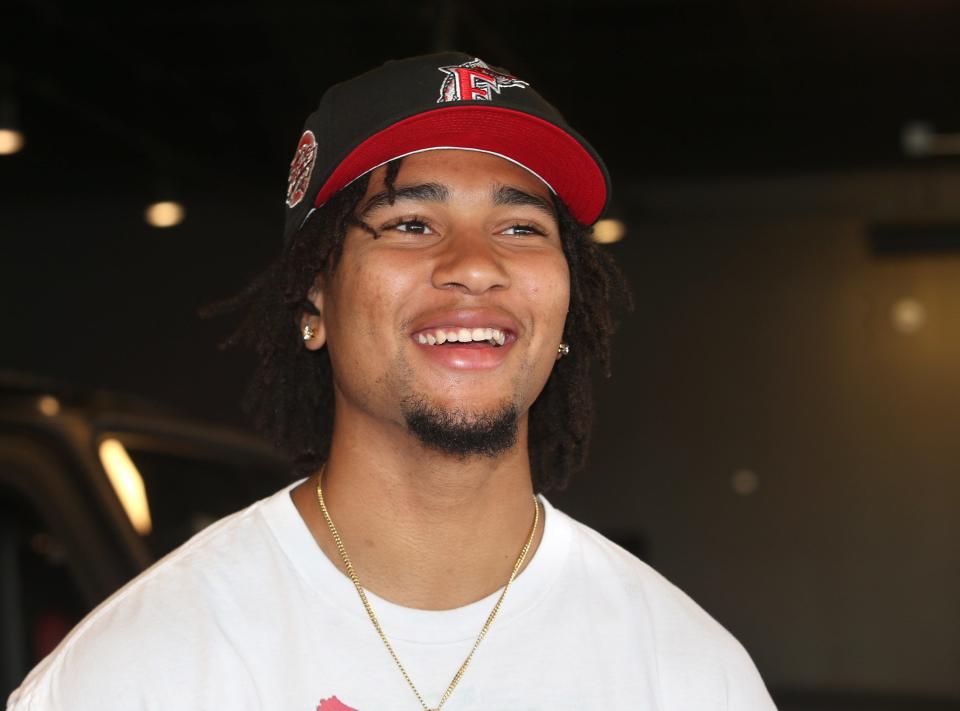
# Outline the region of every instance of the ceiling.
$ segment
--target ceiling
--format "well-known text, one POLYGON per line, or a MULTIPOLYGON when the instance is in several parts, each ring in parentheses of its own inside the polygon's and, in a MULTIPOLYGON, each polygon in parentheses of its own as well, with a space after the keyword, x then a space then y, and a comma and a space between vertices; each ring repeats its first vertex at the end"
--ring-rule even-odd
POLYGON ((463 48, 526 79, 552 100, 607 159, 616 182, 711 175, 841 169, 904 164, 898 136, 905 121, 921 118, 944 130, 960 130, 960 108, 955 89, 960 68, 960 3, 943 1, 815 0, 805 2, 665 0, 471 3, 446 1, 335 3, 251 0, 234 4, 169 0, 161 4, 105 4, 38 0, 15 3, 5 12, 16 32, 5 38, 0 65, 0 88, 17 99, 28 149, 0 162, 5 194, 43 199, 87 193, 125 198, 155 192, 251 191, 281 195, 287 166, 303 120, 327 85, 391 58, 446 48, 463 48))

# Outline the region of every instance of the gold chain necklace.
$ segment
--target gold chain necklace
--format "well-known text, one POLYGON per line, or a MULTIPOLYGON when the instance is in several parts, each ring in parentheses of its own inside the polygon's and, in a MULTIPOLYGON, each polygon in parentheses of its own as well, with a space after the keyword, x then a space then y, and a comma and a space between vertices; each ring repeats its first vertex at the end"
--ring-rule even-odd
POLYGON ((487 634, 500 608, 508 590, 520 569, 533 542, 539 520, 539 505, 534 495, 535 513, 530 535, 522 549, 508 580, 466 658, 457 671, 436 707, 431 710, 412 681, 382 629, 349 558, 342 540, 330 516, 324 501, 321 483, 323 472, 322 468, 318 475, 316 493, 321 510, 347 572, 360 598, 367 615, 406 682, 416 696, 424 711, 440 711, 463 676, 481 642, 487 634))

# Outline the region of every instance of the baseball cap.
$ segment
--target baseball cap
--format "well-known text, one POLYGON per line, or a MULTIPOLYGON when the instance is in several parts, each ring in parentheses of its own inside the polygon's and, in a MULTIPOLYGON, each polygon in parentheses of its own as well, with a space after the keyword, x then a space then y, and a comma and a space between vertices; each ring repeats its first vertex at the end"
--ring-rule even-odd
POLYGON ((298 230, 312 210, 325 204, 333 195, 359 177, 396 158, 422 151, 446 148, 483 151, 511 160, 536 175, 563 200, 579 223, 593 224, 603 212, 610 190, 609 174, 598 154, 529 83, 466 53, 448 52, 394 60, 326 90, 318 107, 306 120, 289 172, 285 240, 298 230))

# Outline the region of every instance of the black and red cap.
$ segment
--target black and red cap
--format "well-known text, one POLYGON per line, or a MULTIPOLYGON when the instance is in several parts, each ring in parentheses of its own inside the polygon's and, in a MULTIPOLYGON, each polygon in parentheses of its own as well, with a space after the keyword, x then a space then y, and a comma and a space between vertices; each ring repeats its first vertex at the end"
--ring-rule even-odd
POLYGON ((607 204, 610 185, 608 172, 596 151, 566 123, 561 114, 525 82, 470 55, 450 52, 390 61, 378 68, 327 89, 316 111, 308 117, 291 164, 286 201, 285 239, 297 231, 311 212, 357 178, 395 158, 426 150, 448 148, 483 151, 507 158, 532 172, 563 200, 579 223, 594 224, 607 204))

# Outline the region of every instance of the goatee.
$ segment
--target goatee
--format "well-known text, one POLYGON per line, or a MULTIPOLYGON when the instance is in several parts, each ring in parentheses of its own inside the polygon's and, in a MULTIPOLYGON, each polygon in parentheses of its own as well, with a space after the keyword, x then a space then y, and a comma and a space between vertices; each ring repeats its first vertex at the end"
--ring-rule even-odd
POLYGON ((461 457, 480 456, 493 458, 512 448, 517 443, 519 426, 519 408, 508 402, 495 411, 479 413, 458 409, 444 409, 430 406, 423 398, 408 398, 402 402, 402 411, 408 428, 424 446, 442 453, 461 457))

